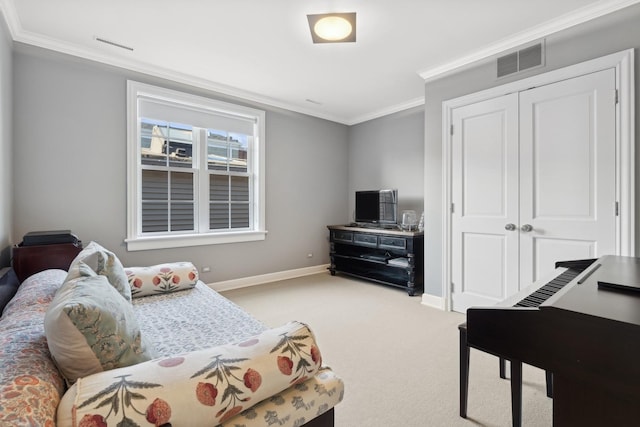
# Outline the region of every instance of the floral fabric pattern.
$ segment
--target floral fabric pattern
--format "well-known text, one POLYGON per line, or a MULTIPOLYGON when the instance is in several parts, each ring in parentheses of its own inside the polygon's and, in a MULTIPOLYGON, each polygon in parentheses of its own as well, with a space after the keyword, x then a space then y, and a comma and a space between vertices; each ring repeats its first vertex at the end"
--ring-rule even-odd
POLYGON ((169 293, 181 290, 193 288, 198 280, 198 270, 191 262, 176 262, 163 264, 147 267, 129 267, 125 269, 132 296, 134 298, 150 295, 155 295, 165 293, 169 293))
POLYGON ((344 396, 344 383, 335 373, 328 368, 322 368, 317 374, 305 382, 288 388, 280 393, 278 393, 254 406, 243 411, 228 421, 222 423, 221 427, 258 427, 267 426, 290 427, 299 427, 328 411, 341 402, 344 396))
POLYGON ((0 370, 0 426, 37 426, 54 427, 57 406, 65 389, 64 381, 53 362, 47 344, 43 327, 43 323, 46 310, 67 273, 62 270, 48 270, 32 276, 23 282, 11 302, 6 306, 0 321, 0 359, 2 366, 0 370))
POLYGON ((44 326, 49 348, 61 372, 70 384, 78 378, 99 372, 146 361, 155 357, 155 353, 141 332, 132 305, 121 296, 114 287, 110 285, 105 276, 97 275, 89 269, 84 269, 86 275, 65 282, 56 294, 47 311, 44 322, 44 326))
MULTIPOLYGON (((296 322, 292 322, 281 327, 268 330, 247 340, 184 354, 166 359, 159 359, 82 378, 65 395, 58 410, 58 427, 83 425, 97 419, 112 425, 172 425, 211 425, 212 421, 218 424, 229 420, 251 407, 291 387, 304 384, 316 376, 321 367, 321 357, 314 336, 306 325, 296 322)), ((337 388, 330 393, 339 395, 341 391, 337 388)))

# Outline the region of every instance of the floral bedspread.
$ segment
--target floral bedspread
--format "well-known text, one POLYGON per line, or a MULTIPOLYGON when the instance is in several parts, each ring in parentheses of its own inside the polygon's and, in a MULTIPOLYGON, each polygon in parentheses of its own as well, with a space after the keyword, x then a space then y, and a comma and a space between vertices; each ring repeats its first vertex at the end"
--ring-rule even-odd
POLYGON ((64 382, 52 360, 48 349, 43 325, 46 309, 66 276, 66 270, 49 270, 30 277, 22 283, 12 301, 6 306, 0 319, 0 359, 2 366, 0 370, 0 426, 37 426, 54 427, 56 410, 65 389, 64 382))

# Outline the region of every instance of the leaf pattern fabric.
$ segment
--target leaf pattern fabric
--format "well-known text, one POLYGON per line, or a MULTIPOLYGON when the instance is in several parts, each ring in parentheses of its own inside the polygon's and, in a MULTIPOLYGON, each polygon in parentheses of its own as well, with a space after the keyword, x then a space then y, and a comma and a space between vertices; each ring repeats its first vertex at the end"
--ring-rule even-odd
POLYGON ((238 416, 247 417, 251 412, 246 411, 266 399, 267 401, 291 388, 302 396, 291 401, 298 409, 324 411, 334 406, 318 406, 301 392, 312 387, 316 396, 324 396, 339 401, 342 397, 343 388, 340 381, 321 368, 321 357, 313 334, 306 324, 292 322, 277 328, 269 329, 259 335, 237 343, 224 345, 101 373, 79 380, 65 396, 60 405, 58 423, 60 427, 72 425, 73 416, 84 427, 81 422, 99 419, 110 425, 128 425, 132 422, 138 425, 210 425, 212 420, 217 424, 224 423, 238 416), (321 385, 324 377, 334 380, 329 390, 321 385), (287 360, 288 369, 281 369, 283 358, 287 360))
POLYGON ((152 347, 141 332, 132 305, 122 297, 114 287, 110 285, 106 277, 95 273, 90 269, 86 269, 85 275, 67 281, 61 286, 47 310, 44 321, 44 328, 49 349, 64 378, 71 384, 78 378, 102 371, 143 362, 154 358, 156 354, 152 347))

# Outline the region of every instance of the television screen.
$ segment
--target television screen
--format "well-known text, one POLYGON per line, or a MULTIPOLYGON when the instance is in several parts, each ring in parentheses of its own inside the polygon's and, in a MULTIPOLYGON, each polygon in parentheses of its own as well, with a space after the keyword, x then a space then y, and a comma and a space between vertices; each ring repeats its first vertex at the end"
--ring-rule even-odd
POLYGON ((397 190, 374 190, 372 191, 356 191, 355 206, 355 222, 362 223, 397 224, 397 190))
POLYGON ((379 218, 379 191, 356 191, 355 210, 355 222, 377 222, 379 218))

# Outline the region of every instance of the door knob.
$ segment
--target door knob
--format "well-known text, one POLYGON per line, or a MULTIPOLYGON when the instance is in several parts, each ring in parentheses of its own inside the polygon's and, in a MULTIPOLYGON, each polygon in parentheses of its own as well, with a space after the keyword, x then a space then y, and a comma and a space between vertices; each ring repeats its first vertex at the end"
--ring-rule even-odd
POLYGON ((529 232, 533 230, 533 229, 532 225, 528 224, 524 224, 521 228, 521 231, 525 232, 529 232))
POLYGON ((512 223, 509 223, 505 225, 505 230, 510 231, 512 231, 516 229, 516 225, 512 223))

